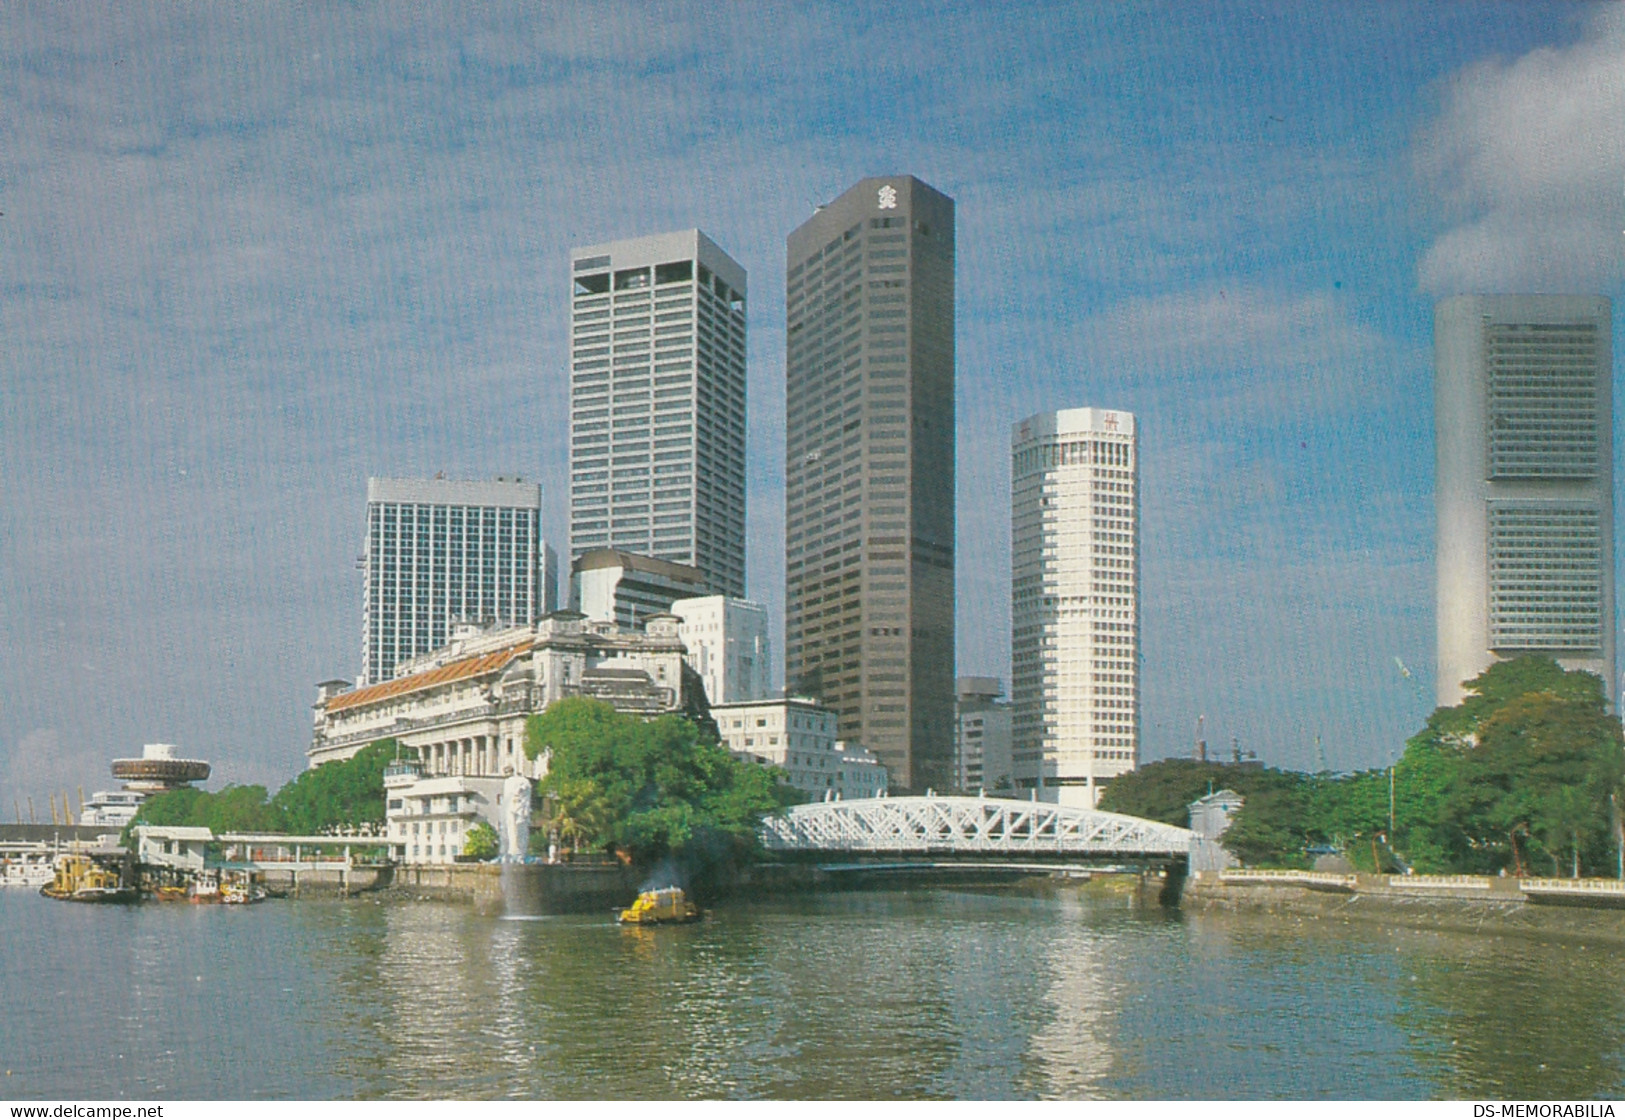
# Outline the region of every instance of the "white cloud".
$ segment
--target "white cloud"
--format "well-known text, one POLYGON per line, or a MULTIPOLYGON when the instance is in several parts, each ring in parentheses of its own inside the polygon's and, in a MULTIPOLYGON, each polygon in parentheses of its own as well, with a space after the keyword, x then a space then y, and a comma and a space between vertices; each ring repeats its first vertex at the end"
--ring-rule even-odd
POLYGON ((1452 224, 1427 249, 1419 266, 1419 285, 1433 295, 1483 291, 1606 291, 1620 283, 1625 250, 1625 10, 1609 4, 1598 15, 1581 41, 1565 48, 1541 47, 1513 60, 1491 59, 1473 64, 1448 79, 1439 116, 1417 139, 1415 161, 1423 189, 1436 192, 1452 224))

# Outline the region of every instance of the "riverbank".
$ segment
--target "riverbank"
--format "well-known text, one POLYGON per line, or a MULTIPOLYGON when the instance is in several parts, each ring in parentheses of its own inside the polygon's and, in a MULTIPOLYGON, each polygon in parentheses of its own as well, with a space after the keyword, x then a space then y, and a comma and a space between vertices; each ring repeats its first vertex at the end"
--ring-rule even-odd
POLYGON ((1473 876, 1393 876, 1332 873, 1231 870, 1194 873, 1182 887, 1181 909, 1274 913, 1297 921, 1396 924, 1419 929, 1625 945, 1625 886, 1608 880, 1529 880, 1473 876))

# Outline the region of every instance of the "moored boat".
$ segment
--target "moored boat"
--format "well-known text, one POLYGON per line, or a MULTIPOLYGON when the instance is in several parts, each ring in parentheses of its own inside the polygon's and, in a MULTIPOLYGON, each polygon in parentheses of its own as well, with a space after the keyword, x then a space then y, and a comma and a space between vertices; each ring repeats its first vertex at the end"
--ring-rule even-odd
POLYGON ((126 886, 121 873, 98 862, 90 856, 75 853, 58 858, 52 881, 41 888, 40 894, 53 899, 80 902, 131 902, 139 900, 139 891, 133 886, 126 886))

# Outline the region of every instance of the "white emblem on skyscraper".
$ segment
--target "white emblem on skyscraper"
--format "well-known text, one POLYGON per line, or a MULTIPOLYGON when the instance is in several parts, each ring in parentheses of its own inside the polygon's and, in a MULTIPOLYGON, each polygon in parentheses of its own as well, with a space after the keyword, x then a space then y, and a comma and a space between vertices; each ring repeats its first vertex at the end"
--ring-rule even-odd
POLYGON ((888 184, 878 188, 878 208, 883 210, 896 208, 898 196, 895 188, 888 184))

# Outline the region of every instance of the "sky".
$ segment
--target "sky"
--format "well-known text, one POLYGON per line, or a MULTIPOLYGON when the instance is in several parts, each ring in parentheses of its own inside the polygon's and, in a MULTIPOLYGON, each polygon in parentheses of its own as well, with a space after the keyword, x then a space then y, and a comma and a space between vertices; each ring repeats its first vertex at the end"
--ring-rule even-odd
POLYGON ((749 270, 748 594, 769 606, 782 651, 785 235, 865 175, 914 173, 957 201, 958 673, 1009 676, 1009 426, 1036 411, 1093 405, 1135 412, 1141 433, 1143 759, 1189 753, 1199 714, 1215 749, 1235 742, 1273 765, 1344 770, 1386 764, 1429 711, 1433 694, 1431 313, 1437 298, 1462 291, 1580 291, 1621 298, 1625 236, 1625 13, 1618 5, 1396 3, 1377 5, 1023 4, 166 5, 0 5, 0 819, 27 796, 111 787, 106 765, 158 740, 215 763, 212 782, 282 784, 304 764, 316 681, 359 670, 364 483, 372 475, 537 478, 550 539, 566 539, 568 254, 571 247, 697 225, 749 270))

